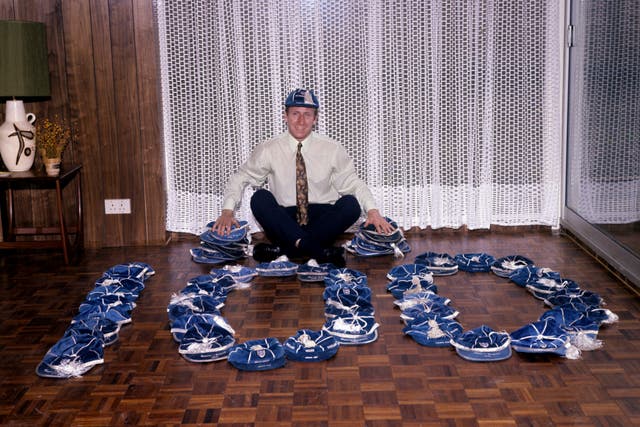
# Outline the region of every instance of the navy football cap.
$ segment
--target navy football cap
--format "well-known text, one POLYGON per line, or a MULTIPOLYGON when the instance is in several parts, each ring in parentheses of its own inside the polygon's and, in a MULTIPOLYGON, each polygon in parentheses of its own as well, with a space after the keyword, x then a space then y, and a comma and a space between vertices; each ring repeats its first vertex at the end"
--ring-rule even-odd
POLYGON ((289 93, 285 101, 285 107, 306 107, 318 109, 319 105, 318 99, 312 90, 302 89, 295 89, 289 93))

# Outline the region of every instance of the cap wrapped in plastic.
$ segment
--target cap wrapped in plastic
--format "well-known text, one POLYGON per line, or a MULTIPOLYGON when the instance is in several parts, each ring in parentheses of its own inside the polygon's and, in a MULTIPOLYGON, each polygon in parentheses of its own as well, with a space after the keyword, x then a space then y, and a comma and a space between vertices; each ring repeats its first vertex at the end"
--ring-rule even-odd
POLYGON ((135 301, 139 297, 139 293, 133 292, 128 288, 118 283, 114 283, 107 285, 99 285, 92 289, 86 296, 86 300, 91 300, 98 299, 106 295, 116 295, 124 301, 131 302, 135 301))
POLYGON ((495 261, 494 257, 485 253, 464 253, 455 255, 454 259, 460 270, 473 273, 478 272, 487 272, 491 271, 491 266, 495 261))
POLYGON ((228 362, 238 369, 249 371, 260 371, 280 368, 286 364, 284 347, 276 338, 270 337, 263 339, 251 340, 233 347, 227 358, 228 362))
POLYGON ((445 319, 453 319, 460 315, 458 311, 449 305, 445 305, 437 301, 428 301, 428 300, 415 305, 413 305, 402 310, 400 317, 408 326, 413 322, 420 322, 425 316, 427 317, 431 315, 437 315, 445 319))
POLYGON ((102 339, 104 343, 104 346, 108 346, 114 343, 118 340, 118 336, 121 326, 120 324, 101 316, 97 316, 93 317, 89 317, 78 320, 73 320, 65 333, 65 334, 72 330, 80 331, 84 333, 88 333, 102 339))
POLYGON ((173 294, 167 309, 170 324, 173 326, 177 319, 186 315, 207 313, 212 314, 219 314, 219 310, 224 306, 224 297, 205 295, 196 295, 194 296, 182 294, 173 294))
POLYGON ((505 278, 509 277, 512 272, 521 268, 534 266, 534 262, 528 258, 520 255, 512 255, 504 257, 495 260, 491 266, 491 270, 497 275, 505 278))
POLYGON ((121 324, 130 323, 132 309, 136 307, 135 302, 129 300, 124 296, 113 294, 104 294, 102 295, 92 295, 90 299, 88 298, 79 305, 79 314, 74 319, 75 321, 92 318, 103 317, 117 323, 121 324))
POLYGON ((189 326, 182 338, 179 348, 179 353, 186 359, 192 362, 207 362, 225 359, 235 343, 234 336, 235 332, 231 326, 220 316, 205 314, 196 318, 189 326))
POLYGON ((372 316, 375 314, 375 310, 371 302, 361 298, 356 298, 351 305, 346 305, 350 302, 346 300, 339 301, 330 298, 326 300, 325 309, 325 317, 327 318, 342 317, 354 315, 363 315, 372 316))
POLYGON ((461 324, 454 320, 442 318, 436 314, 430 314, 424 316, 418 321, 412 323, 403 328, 403 332, 408 335, 421 345, 432 347, 447 347, 451 345, 449 342, 463 332, 463 328, 461 324))
POLYGON ((291 276, 296 274, 298 268, 298 264, 291 262, 285 254, 272 261, 261 263, 257 265, 255 269, 259 276, 272 277, 282 277, 291 276))
POLYGON ((569 309, 584 313, 588 319, 596 322, 599 326, 612 324, 618 322, 619 316, 610 310, 594 305, 586 304, 576 301, 572 301, 553 308, 558 308, 569 309))
POLYGON ((227 292, 234 289, 237 284, 233 277, 225 276, 220 276, 213 274, 204 274, 192 278, 187 281, 187 286, 194 285, 203 290, 210 290, 211 292, 207 291, 207 293, 212 293, 221 286, 227 292))
POLYGON ((541 315, 539 320, 545 320, 549 318, 553 318, 558 326, 567 332, 570 337, 571 343, 581 350, 594 350, 602 347, 602 341, 597 339, 600 323, 598 319, 593 318, 589 318, 586 312, 580 311, 568 306, 560 306, 547 311, 541 315))
POLYGON ((359 228, 360 235, 368 241, 373 242, 384 243, 382 244, 395 243, 400 242, 403 238, 403 234, 396 222, 389 218, 385 217, 386 222, 390 225, 393 229, 391 233, 381 233, 377 232, 374 225, 370 224, 366 226, 362 223, 359 228))
POLYGON ((86 334, 75 330, 68 330, 62 338, 53 346, 48 351, 41 362, 36 369, 37 375, 42 377, 57 378, 68 378, 81 376, 88 371, 94 366, 104 362, 104 346, 103 342, 100 338, 90 334, 86 334))
POLYGON ((171 323, 171 327, 170 331, 173 337, 176 342, 181 343, 185 333, 195 324, 201 322, 203 317, 205 318, 209 316, 217 316, 221 317, 219 312, 212 313, 211 311, 206 313, 198 313, 188 314, 178 317, 171 323))
POLYGON ((96 301, 96 304, 93 304, 85 302, 80 305, 79 313, 72 319, 72 323, 92 318, 104 318, 121 325, 131 322, 131 310, 123 305, 113 305, 115 306, 103 305, 96 301))
POLYGON ((286 357, 291 360, 302 361, 319 361, 326 360, 334 356, 338 351, 340 344, 333 336, 324 330, 318 331, 314 331, 306 329, 301 329, 293 336, 288 338, 284 343, 284 348, 286 357))
POLYGON ((557 290, 545 296, 544 301, 548 306, 553 307, 574 303, 580 304, 584 304, 588 306, 599 307, 604 304, 604 302, 600 295, 594 292, 585 290, 566 288, 566 287, 557 290))
POLYGON ((528 266, 512 271, 509 276, 509 279, 521 287, 525 287, 528 283, 536 280, 542 278, 557 280, 562 279, 559 273, 554 271, 549 268, 540 268, 532 266, 528 266))
POLYGON ((103 277, 112 278, 135 278, 143 281, 155 274, 155 270, 148 264, 143 262, 130 262, 132 263, 114 265, 103 273, 103 277))
POLYGON ((247 283, 251 281, 258 274, 253 268, 247 267, 240 265, 226 265, 221 268, 213 268, 210 272, 211 275, 219 279, 228 277, 232 279, 237 283, 247 283))
POLYGON ((101 286, 107 286, 116 284, 121 286, 125 288, 131 292, 135 295, 139 295, 145 287, 142 279, 131 277, 120 277, 108 275, 104 275, 96 281, 95 284, 96 287, 101 286))
POLYGON ((401 265, 391 268, 387 274, 387 278, 390 280, 393 280, 401 278, 407 279, 411 279, 415 276, 424 279, 429 280, 433 283, 433 278, 426 265, 422 264, 414 264, 405 264, 401 265))
POLYGON ((367 278, 365 274, 359 271, 353 269, 345 268, 339 268, 341 269, 330 270, 324 279, 325 286, 337 285, 342 284, 350 284, 367 285, 367 278))
POLYGON ((426 252, 415 257, 415 264, 422 264, 426 265, 429 272, 436 276, 444 276, 456 274, 459 268, 453 257, 446 253, 426 252))
POLYGON ((378 336, 377 329, 379 326, 374 317, 369 315, 352 314, 339 317, 335 317, 327 320, 322 329, 334 336, 339 343, 345 345, 356 345, 374 342, 378 336))
POLYGON ((525 287, 535 298, 543 300, 547 299, 551 295, 555 294, 559 291, 564 290, 572 292, 576 292, 580 291, 579 285, 574 281, 566 279, 558 279, 560 280, 545 278, 542 278, 529 282, 525 287))
POLYGON ((216 245, 206 242, 201 241, 201 248, 207 249, 214 250, 225 255, 225 256, 232 257, 236 259, 240 259, 246 256, 248 252, 248 244, 246 238, 243 241, 235 243, 217 244, 216 245))
POLYGON ((136 307, 136 303, 132 299, 120 294, 108 293, 100 295, 93 294, 82 302, 79 307, 79 312, 84 312, 86 305, 100 305, 109 308, 116 308, 121 312, 131 314, 131 311, 136 307))
POLYGON ((324 263, 320 264, 314 259, 310 259, 307 263, 299 265, 297 271, 297 276, 298 280, 305 282, 322 282, 329 272, 331 270, 337 269, 335 265, 330 263, 324 263))
POLYGON ((412 294, 429 291, 430 292, 437 293, 437 286, 433 282, 433 278, 421 278, 418 276, 414 276, 410 278, 400 278, 392 280, 387 286, 386 288, 392 295, 396 299, 401 299, 406 294, 412 294))
POLYGON ((313 90, 303 89, 299 88, 290 92, 285 100, 285 107, 305 107, 319 109, 319 102, 313 90))
POLYGON ((370 302, 372 291, 368 286, 356 284, 336 284, 334 285, 327 286, 323 292, 323 299, 326 301, 330 299, 339 301, 345 305, 351 305, 357 301, 365 301, 370 302))
POLYGON ((430 306, 436 304, 448 305, 451 301, 450 299, 445 297, 441 296, 429 291, 425 291, 425 292, 406 294, 400 299, 394 301, 394 304, 400 308, 403 311, 412 307, 419 306, 430 306))
POLYGON ((495 331, 485 324, 479 327, 461 334, 454 338, 450 341, 451 345, 455 347, 457 353, 463 358, 467 360, 480 362, 505 360, 511 356, 511 340, 509 334, 503 331, 501 332, 495 331))
POLYGON ((210 239, 216 243, 229 243, 238 242, 244 239, 247 235, 249 228, 250 228, 248 222, 244 220, 240 220, 242 221, 238 221, 239 225, 232 225, 231 229, 228 234, 222 234, 217 232, 211 231, 212 227, 215 225, 215 221, 207 224, 208 231, 202 234, 206 234, 205 238, 210 239))
POLYGON ((554 318, 549 317, 545 319, 528 324, 511 333, 511 345, 515 351, 525 353, 550 353, 564 356, 570 359, 576 359, 580 357, 580 350, 571 344, 569 336, 566 331, 559 327, 554 318))
POLYGON ((369 257, 388 255, 394 254, 397 257, 403 257, 405 252, 409 252, 410 248, 404 239, 398 242, 386 243, 371 241, 363 237, 363 234, 357 233, 353 238, 344 245, 344 248, 351 253, 358 256, 369 257))
POLYGON ((190 249, 190 254, 194 262, 201 264, 221 264, 225 263, 229 261, 235 261, 239 257, 232 256, 214 249, 207 248, 203 247, 199 247, 190 249))
MULTIPOLYGON (((216 282, 205 282, 189 281, 187 285, 180 291, 180 294, 190 297, 193 297, 197 295, 205 295, 222 298, 226 297, 230 289, 229 287, 222 283, 216 282)), ((232 279, 224 279, 230 281, 234 286, 235 284, 232 279)))
POLYGON ((389 255, 394 255, 395 258, 403 258, 405 254, 411 251, 411 248, 405 238, 397 242, 387 243, 374 242, 367 240, 363 235, 358 233, 351 240, 346 242, 343 246, 348 252, 361 257, 371 257, 389 255))
POLYGON ((608 309, 592 305, 583 304, 577 301, 573 301, 565 304, 554 307, 553 310, 559 310, 574 311, 582 314, 585 318, 585 322, 589 321, 594 322, 599 326, 615 323, 619 320, 618 315, 608 309))

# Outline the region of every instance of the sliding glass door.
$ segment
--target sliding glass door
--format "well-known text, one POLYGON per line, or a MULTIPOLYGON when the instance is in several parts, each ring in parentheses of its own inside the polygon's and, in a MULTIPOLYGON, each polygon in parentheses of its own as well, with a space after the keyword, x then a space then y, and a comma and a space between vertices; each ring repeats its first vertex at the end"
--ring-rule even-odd
POLYGON ((597 253, 636 284, 640 286, 640 0, 618 0, 614 2, 594 0, 570 0, 567 31, 568 53, 567 130, 565 204, 563 211, 562 225, 574 233, 597 253))

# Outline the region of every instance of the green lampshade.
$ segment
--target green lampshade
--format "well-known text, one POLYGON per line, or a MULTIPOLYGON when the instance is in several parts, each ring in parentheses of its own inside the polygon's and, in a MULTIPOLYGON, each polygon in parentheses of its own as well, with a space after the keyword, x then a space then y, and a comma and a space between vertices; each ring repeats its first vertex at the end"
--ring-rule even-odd
POLYGON ((46 97, 50 95, 50 87, 46 31, 45 24, 37 22, 13 21, 0 21, 0 97, 46 97))

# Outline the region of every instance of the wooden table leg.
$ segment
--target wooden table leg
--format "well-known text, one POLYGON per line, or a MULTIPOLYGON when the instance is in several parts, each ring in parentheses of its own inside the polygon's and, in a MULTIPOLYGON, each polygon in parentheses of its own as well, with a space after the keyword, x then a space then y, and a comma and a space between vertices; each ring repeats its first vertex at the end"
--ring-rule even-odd
POLYGON ((62 198, 62 191, 59 179, 56 182, 56 194, 58 211, 60 234, 62 247, 64 256, 65 264, 69 264, 68 242, 66 228, 64 220, 64 216, 63 212, 64 210, 62 198))
POLYGON ((13 191, 10 186, 7 191, 8 191, 8 217, 7 219, 8 223, 7 232, 7 236, 5 237, 5 241, 15 241, 15 234, 14 199, 13 191))
POLYGON ((4 242, 7 238, 9 225, 7 197, 8 193, 6 188, 2 187, 0 190, 0 212, 2 231, 2 238, 4 242))
POLYGON ((84 242, 82 208, 82 193, 81 178, 81 174, 78 174, 77 179, 76 191, 77 191, 76 197, 77 207, 77 215, 76 222, 77 226, 76 233, 76 243, 77 251, 82 250, 84 246, 84 242))

